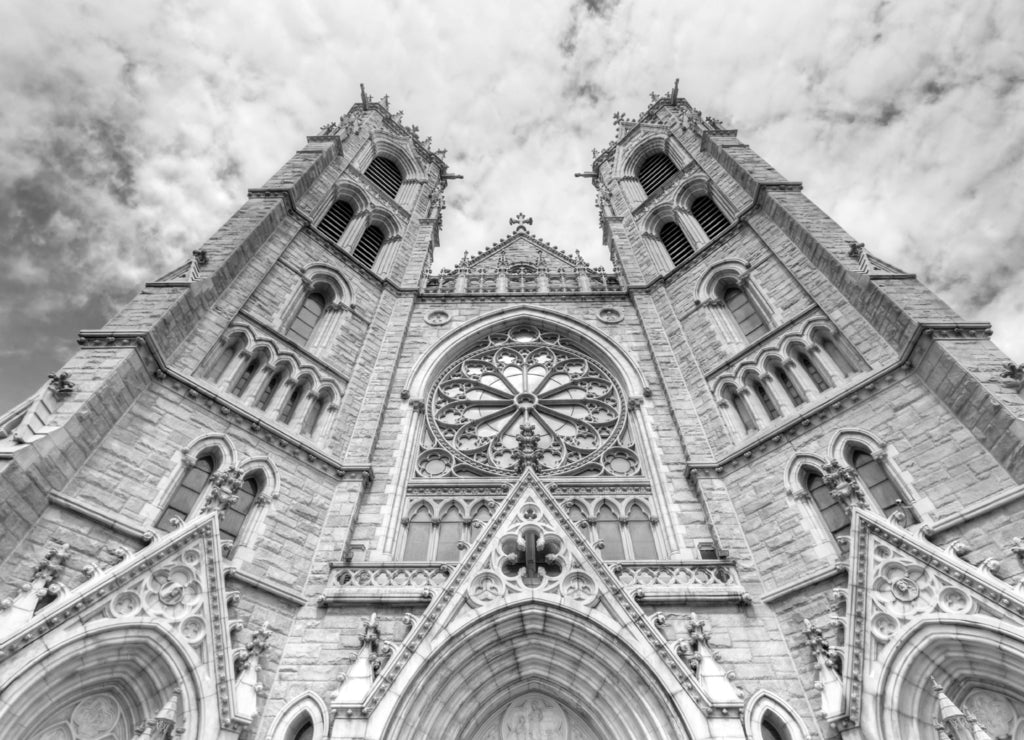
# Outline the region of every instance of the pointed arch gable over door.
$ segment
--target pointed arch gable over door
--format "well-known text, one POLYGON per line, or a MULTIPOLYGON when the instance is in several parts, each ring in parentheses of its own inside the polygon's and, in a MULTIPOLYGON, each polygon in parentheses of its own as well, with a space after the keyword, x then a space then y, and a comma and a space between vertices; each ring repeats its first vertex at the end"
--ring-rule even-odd
POLYGON ((455 740, 479 740, 479 733, 492 724, 495 714, 507 712, 526 697, 539 697, 550 706, 571 707, 589 722, 585 729, 601 740, 661 740, 702 737, 706 727, 689 728, 677 703, 649 664, 614 633, 602 625, 550 604, 524 603, 495 612, 457 632, 427 658, 401 688, 397 685, 372 716, 367 737, 395 740, 417 740, 421 738, 451 738, 455 740), (476 676, 474 681, 465 681, 464 676, 476 676))

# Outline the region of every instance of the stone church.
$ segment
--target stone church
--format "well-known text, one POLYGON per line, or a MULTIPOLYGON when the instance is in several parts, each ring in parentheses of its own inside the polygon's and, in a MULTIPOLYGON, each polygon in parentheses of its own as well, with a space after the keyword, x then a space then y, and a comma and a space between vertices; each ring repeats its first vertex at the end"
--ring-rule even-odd
POLYGON ((910 274, 874 256, 736 136, 673 91, 633 119, 617 115, 615 138, 580 176, 591 180, 610 268, 592 267, 569 245, 553 246, 523 213, 509 219, 509 233, 449 267, 434 266, 450 173, 443 155, 387 105, 365 94, 339 121, 324 126, 181 267, 149 283, 104 328, 80 331, 78 351, 37 393, 0 419, 0 736, 5 740, 952 740, 1024 739, 1024 399, 1024 372, 991 343, 989 324, 962 319, 910 274))

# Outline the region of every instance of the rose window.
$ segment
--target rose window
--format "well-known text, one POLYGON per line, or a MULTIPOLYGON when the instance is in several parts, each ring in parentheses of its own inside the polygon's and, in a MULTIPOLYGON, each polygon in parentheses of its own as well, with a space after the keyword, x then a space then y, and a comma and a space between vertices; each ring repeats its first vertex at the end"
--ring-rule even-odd
POLYGON ((561 337, 524 325, 492 336, 449 366, 431 390, 427 416, 433 443, 420 457, 420 473, 432 476, 463 472, 509 476, 529 466, 546 473, 568 473, 597 468, 615 475, 632 475, 639 468, 634 451, 622 441, 625 420, 622 391, 609 372, 596 361, 564 342, 561 337))

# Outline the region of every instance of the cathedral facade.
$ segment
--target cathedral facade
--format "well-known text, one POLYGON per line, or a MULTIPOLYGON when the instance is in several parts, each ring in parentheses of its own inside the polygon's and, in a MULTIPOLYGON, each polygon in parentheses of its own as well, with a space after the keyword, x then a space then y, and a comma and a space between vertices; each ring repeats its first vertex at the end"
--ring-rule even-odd
POLYGON ((737 137, 672 91, 634 119, 617 116, 615 140, 595 157, 589 173, 611 269, 599 268, 534 234, 532 220, 517 213, 503 238, 449 268, 433 270, 449 173, 442 152, 369 95, 306 142, 183 266, 149 284, 102 329, 81 331, 78 351, 36 394, 0 419, 0 737, 9 740, 889 740, 1024 738, 1024 484, 1024 372, 991 344, 989 325, 962 319, 911 275, 875 257, 737 137))

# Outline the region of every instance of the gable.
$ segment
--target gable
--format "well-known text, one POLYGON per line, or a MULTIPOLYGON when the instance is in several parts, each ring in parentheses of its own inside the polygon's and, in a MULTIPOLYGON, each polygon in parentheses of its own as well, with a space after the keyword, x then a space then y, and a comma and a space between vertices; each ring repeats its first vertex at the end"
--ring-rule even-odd
POLYGON ((851 574, 847 600, 843 693, 846 699, 845 713, 828 718, 842 728, 857 725, 865 701, 892 677, 886 675, 894 655, 907 649, 919 627, 939 621, 964 623, 991 621, 1012 623, 1017 630, 1024 625, 1024 596, 983 568, 971 564, 871 512, 855 509, 852 527, 851 574))
POLYGON ((575 271, 579 267, 590 267, 578 254, 574 256, 518 228, 516 232, 470 258, 467 253, 458 265, 459 268, 487 272, 495 272, 501 269, 531 267, 536 269, 543 268, 553 272, 560 270, 567 272, 575 271))
POLYGON ((66 596, 40 612, 21 629, 0 642, 0 659, 17 661, 18 653, 38 640, 55 643, 83 634, 120 627, 128 629, 141 625, 158 627, 170 635, 174 643, 183 647, 183 658, 203 682, 216 687, 216 698, 221 727, 237 729, 250 721, 237 712, 234 690, 232 649, 227 608, 227 594, 223 583, 221 549, 217 514, 211 513, 196 518, 74 589, 66 596))
MULTIPOLYGON (((645 673, 653 691, 666 697, 666 706, 678 705, 704 722, 709 715, 739 717, 740 701, 714 699, 654 625, 571 521, 551 493, 529 468, 509 492, 464 559, 385 665, 360 704, 335 704, 335 710, 367 715, 379 708, 386 717, 402 697, 419 695, 417 674, 426 665, 432 669, 456 652, 461 641, 488 630, 524 629, 520 652, 526 654, 558 632, 563 643, 567 634, 590 636, 575 648, 578 652, 596 651, 598 642, 606 641, 601 660, 614 651, 626 657, 618 659, 645 673), (556 626, 575 623, 575 629, 556 626), (491 627, 507 623, 516 627, 491 627)), ((502 638, 492 650, 506 650, 509 639, 502 638)), ((694 730, 701 725, 688 719, 687 724, 694 730)), ((448 683, 421 679, 423 684, 448 683)))

